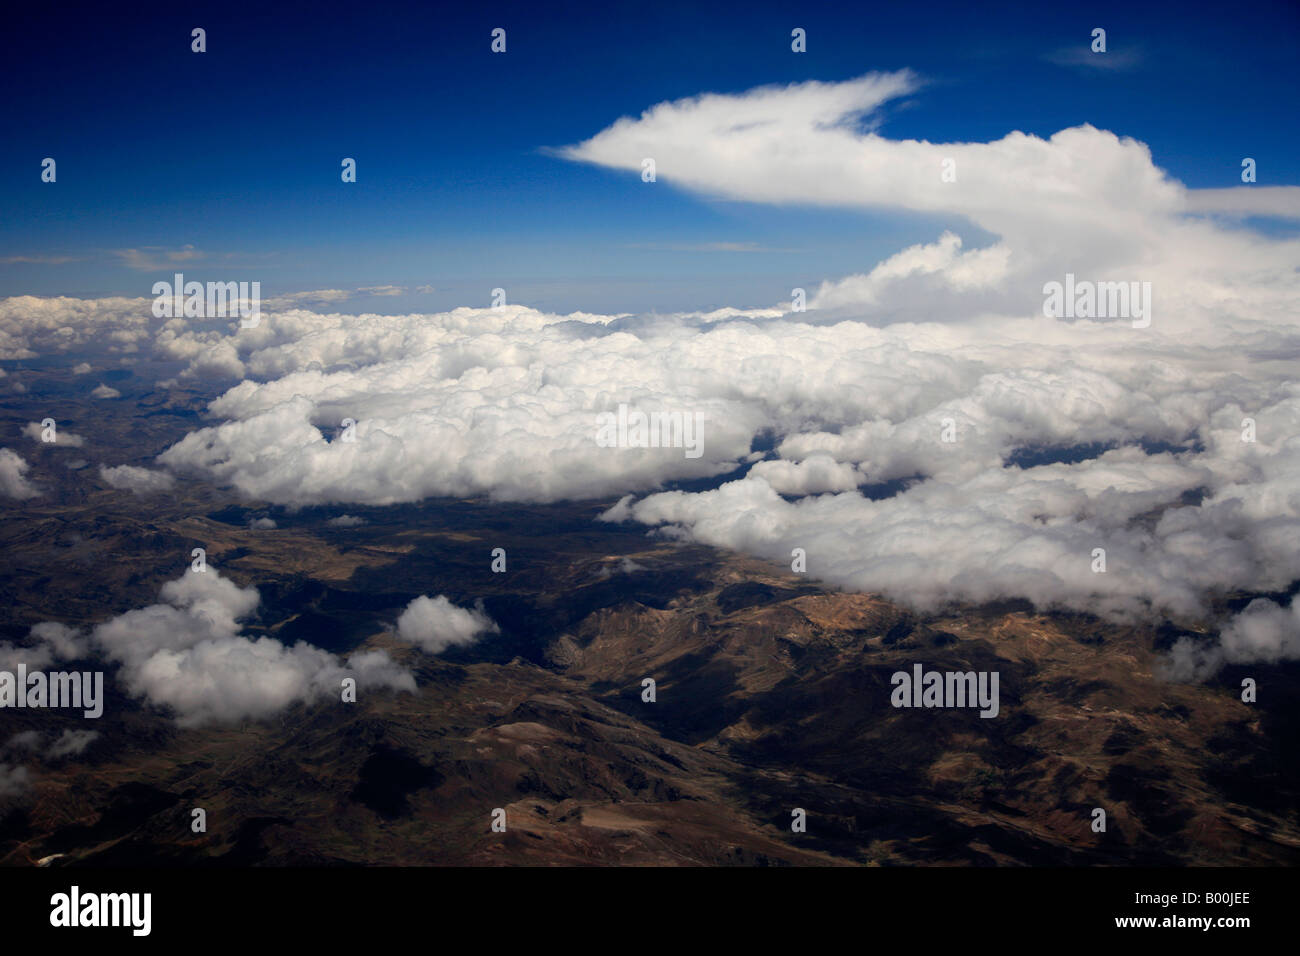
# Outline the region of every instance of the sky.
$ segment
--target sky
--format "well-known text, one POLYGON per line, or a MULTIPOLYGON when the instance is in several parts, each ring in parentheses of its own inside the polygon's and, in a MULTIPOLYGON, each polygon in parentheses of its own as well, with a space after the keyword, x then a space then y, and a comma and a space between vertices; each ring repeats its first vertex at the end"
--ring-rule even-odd
MULTIPOLYGON (((912 71, 915 83, 870 115, 877 133, 892 140, 987 143, 1019 130, 1042 138, 1084 123, 1147 143, 1155 165, 1192 189, 1239 186, 1242 157, 1256 159, 1259 186, 1300 184, 1300 134, 1296 122, 1300 6, 1249 1, 1206 13, 1187 3, 1057 5, 934 3, 930 4, 661 3, 400 5, 347 8, 217 4, 118 9, 26 6, 5 26, 0 162, 0 295, 140 296, 179 269, 198 281, 260 280, 264 296, 318 289, 394 288, 350 300, 357 309, 390 313, 486 305, 497 286, 513 301, 553 311, 636 312, 771 306, 827 279, 864 272, 898 250, 954 229, 972 249, 995 239, 962 212, 731 197, 707 182, 688 189, 668 169, 646 184, 637 171, 566 157, 563 150, 666 101, 815 80, 837 84, 876 72, 912 71), (1107 29, 1107 54, 1089 51, 1094 27, 1107 29), (357 159, 357 182, 340 181, 342 158, 357 159), (207 52, 192 53, 190 30, 207 30, 207 52), (807 30, 807 53, 790 51, 794 27, 807 30), (506 53, 489 50, 494 27, 506 29, 506 53), (57 182, 40 181, 45 156, 57 160, 57 182)), ((1262 222, 1260 228, 1294 235, 1294 222, 1262 222)))

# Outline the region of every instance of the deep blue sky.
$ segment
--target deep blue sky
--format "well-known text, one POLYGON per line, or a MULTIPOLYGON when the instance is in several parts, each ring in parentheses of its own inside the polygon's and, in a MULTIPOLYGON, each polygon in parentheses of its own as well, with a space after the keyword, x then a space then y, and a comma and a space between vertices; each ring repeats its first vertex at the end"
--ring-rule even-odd
POLYGON ((506 286, 510 299, 549 308, 615 311, 774 304, 798 285, 863 270, 906 244, 933 240, 946 223, 914 217, 713 201, 548 155, 541 148, 571 144, 663 100, 807 79, 844 80, 874 70, 913 69, 927 81, 923 90, 888 109, 882 135, 985 142, 1017 129, 1044 136, 1085 121, 1147 142, 1157 163, 1192 187, 1238 185, 1241 156, 1257 159, 1261 184, 1299 184, 1300 5, 1290 2, 1068 4, 990 3, 682 3, 626 3, 254 5, 196 4, 152 10, 60 5, 6 15, 0 95, 0 257, 72 257, 62 264, 0 262, 0 294, 148 295, 152 282, 173 272, 128 269, 114 250, 194 246, 208 258, 182 266, 190 279, 262 279, 263 293, 390 284, 436 286, 432 295, 364 301, 379 312, 487 304, 491 287, 506 286), (1107 28, 1109 51, 1134 60, 1125 71, 1055 65, 1047 55, 1071 45, 1087 46, 1094 25, 1107 28), (750 242, 771 251, 702 253, 672 246, 750 242), (791 54, 788 35, 795 25, 808 30, 809 53, 791 54), (508 53, 492 55, 489 32, 498 25, 508 30, 508 53), (358 183, 339 182, 343 156, 358 160, 358 183), (190 53, 192 27, 207 28, 208 53, 190 53), (40 160, 58 161, 58 183, 40 183, 40 160))

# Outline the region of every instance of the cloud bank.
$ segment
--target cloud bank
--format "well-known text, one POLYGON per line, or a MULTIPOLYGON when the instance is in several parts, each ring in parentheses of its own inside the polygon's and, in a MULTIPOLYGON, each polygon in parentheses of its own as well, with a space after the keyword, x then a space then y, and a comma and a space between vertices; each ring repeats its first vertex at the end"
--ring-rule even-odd
MULTIPOLYGON (((1299 242, 1241 228, 1247 214, 1300 215, 1297 187, 1189 189, 1158 167, 1145 144, 1085 125, 1042 138, 1015 131, 986 144, 891 140, 881 132, 887 104, 922 88, 907 72, 703 96, 655 106, 559 153, 570 159, 635 173, 652 156, 663 185, 735 200, 918 212, 946 220, 938 235, 846 276, 808 282, 810 307, 655 316, 554 315, 519 306, 403 316, 323 314, 300 307, 310 296, 269 305, 257 329, 180 319, 140 326, 114 301, 8 300, 0 310, 0 344, 14 351, 64 347, 105 331, 186 366, 180 380, 232 383, 208 408, 212 419, 158 456, 161 467, 230 486, 249 499, 276 504, 388 504, 438 496, 483 496, 497 501, 622 500, 605 517, 789 564, 792 549, 805 549, 808 575, 840 587, 877 592, 920 607, 1011 597, 1118 617, 1203 617, 1224 592, 1282 590, 1300 576, 1299 242), (601 446, 596 417, 624 405, 643 412, 700 416, 703 454, 688 459, 679 447, 601 446), (1067 318, 1044 315, 1045 284, 1067 279, 1150 284, 1149 325, 1123 313, 1067 318), (5 316, 34 312, 33 328, 5 316), (705 490, 663 490, 686 480, 705 490)), ((1267 653, 1256 616, 1224 630, 1224 655, 1267 653)), ((432 607, 409 608, 408 640, 436 643, 432 607)))

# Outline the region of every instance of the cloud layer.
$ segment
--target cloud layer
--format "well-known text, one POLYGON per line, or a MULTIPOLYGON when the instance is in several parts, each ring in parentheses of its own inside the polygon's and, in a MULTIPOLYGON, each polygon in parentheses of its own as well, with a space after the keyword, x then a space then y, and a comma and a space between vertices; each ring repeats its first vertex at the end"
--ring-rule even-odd
MULTIPOLYGON (((921 607, 1012 596, 1114 616, 1203 617, 1224 592, 1282 590, 1300 576, 1299 242, 1241 228, 1245 214, 1300 215, 1297 188, 1190 190, 1159 168, 1145 144, 1084 125, 1043 138, 1012 131, 990 143, 933 143, 882 136, 882 107, 922 86, 906 72, 699 97, 658 105, 559 152, 566 158, 639 173, 643 158, 654 157, 662 184, 735 200, 897 210, 944 218, 939 234, 850 276, 808 281, 810 307, 655 316, 552 315, 521 306, 405 316, 322 314, 298 306, 330 295, 269 302, 259 327, 241 330, 236 322, 138 322, 121 300, 7 300, 0 309, 0 346, 13 353, 66 348, 107 332, 118 348, 146 347, 186 366, 181 379, 232 383, 208 408, 213 420, 158 456, 161 467, 228 485, 250 499, 289 506, 316 503, 381 505, 443 495, 521 501, 624 497, 605 517, 787 563, 804 548, 809 576, 846 588, 880 592, 921 607), (1150 325, 1122 313, 1068 320, 1043 315, 1045 284, 1067 279, 1151 284, 1150 325), (700 419, 703 454, 691 459, 678 447, 606 446, 597 441, 598 417, 621 408, 700 419), (719 488, 664 492, 670 482, 720 483, 719 488)), ((1290 653, 1260 612, 1225 629, 1222 655, 1290 653)), ((438 645, 434 618, 451 612, 426 598, 408 610, 407 640, 438 645)), ((22 465, 0 457, 0 488, 22 488, 22 465)))

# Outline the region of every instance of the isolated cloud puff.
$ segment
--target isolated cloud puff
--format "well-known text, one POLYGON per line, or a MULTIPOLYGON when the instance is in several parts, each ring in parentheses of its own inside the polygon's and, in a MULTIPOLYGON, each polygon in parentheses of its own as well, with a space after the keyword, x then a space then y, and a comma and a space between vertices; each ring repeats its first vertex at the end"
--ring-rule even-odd
POLYGON ((366 519, 348 514, 344 514, 330 519, 326 522, 329 526, 343 528, 357 527, 366 524, 366 519))
POLYGON ((1167 677, 1177 680, 1202 680, 1214 675, 1226 664, 1274 663, 1300 660, 1300 599, 1294 599, 1285 607, 1265 598, 1257 598, 1224 625, 1216 640, 1201 640, 1183 637, 1174 644, 1164 662, 1167 677))
POLYGON ((64 730, 57 740, 52 742, 45 754, 46 759, 56 760, 68 757, 81 755, 92 742, 101 735, 96 731, 80 730, 64 730))
POLYGON ((302 642, 288 646, 267 636, 253 638, 242 635, 239 622, 255 610, 260 601, 256 589, 239 587, 209 566, 205 572, 189 572, 162 587, 162 603, 127 612, 95 627, 91 635, 94 645, 109 659, 121 665, 118 676, 130 694, 173 711, 181 727, 270 717, 296 702, 306 702, 340 694, 342 677, 354 677, 360 687, 415 691, 414 678, 381 652, 359 652, 344 662, 328 652, 302 642))
POLYGON ((99 471, 100 477, 114 489, 127 490, 139 495, 163 492, 172 489, 175 485, 175 477, 168 472, 127 465, 108 467, 101 465, 99 471))
POLYGON ((120 391, 104 384, 100 383, 96 388, 91 391, 91 396, 96 399, 110 399, 122 397, 120 391))
POLYGON ((20 500, 25 500, 40 494, 39 490, 24 477, 30 466, 28 462, 16 453, 9 449, 0 448, 0 495, 20 500))
POLYGON ((412 601, 398 618, 396 634, 399 639, 417 646, 431 654, 436 654, 450 647, 472 644, 483 635, 499 633, 499 628, 484 611, 481 605, 471 609, 457 607, 441 594, 434 598, 420 596, 412 601))

